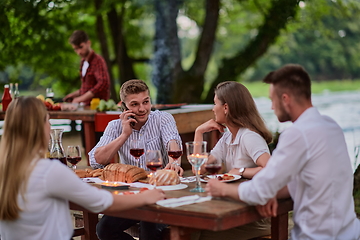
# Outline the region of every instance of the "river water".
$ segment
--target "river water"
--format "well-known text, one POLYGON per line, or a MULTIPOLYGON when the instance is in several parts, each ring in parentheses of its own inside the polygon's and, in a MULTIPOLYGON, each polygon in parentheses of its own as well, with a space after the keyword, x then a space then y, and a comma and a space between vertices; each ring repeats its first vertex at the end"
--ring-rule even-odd
MULTIPOLYGON (((321 114, 326 115, 334 119, 339 124, 343 131, 348 148, 349 155, 352 163, 353 171, 360 162, 360 157, 356 158, 356 155, 359 154, 360 138, 360 91, 338 92, 325 92, 321 94, 313 94, 312 97, 313 105, 318 108, 321 114)), ((267 98, 254 98, 259 111, 263 117, 269 129, 274 132, 277 131, 281 132, 286 128, 291 125, 291 122, 279 123, 275 115, 271 109, 271 101, 267 98)))

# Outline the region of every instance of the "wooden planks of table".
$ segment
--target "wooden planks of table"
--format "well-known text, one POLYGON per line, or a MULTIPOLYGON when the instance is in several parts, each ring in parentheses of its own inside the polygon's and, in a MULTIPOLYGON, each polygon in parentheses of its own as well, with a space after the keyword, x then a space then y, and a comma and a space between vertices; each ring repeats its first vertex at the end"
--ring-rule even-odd
MULTIPOLYGON (((224 230, 239 226, 256 221, 263 218, 258 213, 254 207, 246 204, 228 199, 219 199, 173 208, 162 207, 155 204, 116 213, 114 216, 144 221, 167 224, 170 225, 170 234, 171 240, 189 240, 192 232, 200 230, 208 230, 217 231, 224 230)), ((272 218, 271 233, 271 239, 283 240, 288 239, 288 212, 292 210, 293 204, 291 199, 279 200, 278 214, 276 218, 272 218)), ((70 209, 83 211, 84 217, 84 228, 85 232, 84 239, 89 240, 97 239, 95 231, 98 219, 98 215, 90 212, 73 203, 70 203, 70 209)), ((187 189, 172 191, 166 191, 166 197, 171 198, 197 194, 201 196, 206 196, 206 193, 193 193, 188 190, 196 185, 190 182, 187 189)))

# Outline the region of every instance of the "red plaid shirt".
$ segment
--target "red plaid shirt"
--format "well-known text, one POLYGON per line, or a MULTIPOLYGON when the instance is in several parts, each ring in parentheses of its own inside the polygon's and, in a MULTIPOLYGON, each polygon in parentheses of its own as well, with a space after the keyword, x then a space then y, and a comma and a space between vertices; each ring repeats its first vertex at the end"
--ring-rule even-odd
MULTIPOLYGON (((89 66, 84 77, 81 73, 85 59, 82 59, 80 67, 80 74, 82 83, 80 90, 80 95, 82 95, 89 91, 90 91, 94 94, 94 98, 98 98, 108 100, 110 96, 110 80, 106 63, 102 57, 92 51, 89 58, 89 66)), ((87 101, 84 103, 89 106, 91 99, 87 101)))

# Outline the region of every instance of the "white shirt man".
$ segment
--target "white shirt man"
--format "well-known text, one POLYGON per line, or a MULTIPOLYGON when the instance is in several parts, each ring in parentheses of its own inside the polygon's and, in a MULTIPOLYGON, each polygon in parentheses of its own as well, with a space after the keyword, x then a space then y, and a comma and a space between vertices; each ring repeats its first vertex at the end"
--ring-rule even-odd
POLYGON ((252 180, 241 184, 237 187, 223 184, 215 180, 209 182, 206 189, 213 196, 228 196, 254 205, 259 204, 265 206, 256 206, 259 212, 263 217, 276 216, 277 204, 276 197, 286 197, 291 196, 294 202, 294 212, 293 217, 295 225, 291 234, 292 239, 337 240, 351 240, 360 239, 360 220, 356 218, 352 194, 353 184, 353 174, 342 130, 330 117, 322 116, 311 104, 311 81, 307 73, 301 66, 290 64, 270 73, 265 77, 264 82, 270 83, 270 97, 272 101, 272 107, 280 122, 291 121, 295 124, 282 133, 277 147, 265 168, 258 173, 252 180))

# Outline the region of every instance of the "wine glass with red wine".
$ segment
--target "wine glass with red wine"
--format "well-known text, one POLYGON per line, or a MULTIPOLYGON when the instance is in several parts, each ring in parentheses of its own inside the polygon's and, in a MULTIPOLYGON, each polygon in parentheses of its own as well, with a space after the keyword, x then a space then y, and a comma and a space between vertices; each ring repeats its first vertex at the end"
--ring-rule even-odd
MULTIPOLYGON (((163 161, 162 159, 161 152, 158 150, 147 150, 145 156, 146 166, 152 171, 151 176, 151 177, 155 176, 156 172, 156 170, 160 169, 163 165, 163 161)), ((156 185, 156 180, 155 182, 155 187, 156 185)))
POLYGON ((215 158, 211 159, 209 158, 205 164, 205 168, 208 173, 212 175, 214 179, 218 176, 215 175, 220 171, 222 167, 222 164, 221 160, 213 159, 215 158))
POLYGON ((81 153, 80 146, 78 145, 72 145, 67 147, 67 154, 66 158, 68 162, 72 165, 72 169, 75 170, 76 168, 76 164, 78 164, 81 160, 81 153))
POLYGON ((172 158, 173 158, 175 163, 180 166, 179 158, 182 156, 183 152, 182 144, 181 141, 174 139, 173 139, 169 141, 167 147, 168 156, 172 158))
POLYGON ((139 159, 144 153, 144 142, 142 140, 138 139, 132 139, 130 143, 130 154, 136 158, 134 159, 139 159))

